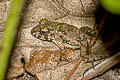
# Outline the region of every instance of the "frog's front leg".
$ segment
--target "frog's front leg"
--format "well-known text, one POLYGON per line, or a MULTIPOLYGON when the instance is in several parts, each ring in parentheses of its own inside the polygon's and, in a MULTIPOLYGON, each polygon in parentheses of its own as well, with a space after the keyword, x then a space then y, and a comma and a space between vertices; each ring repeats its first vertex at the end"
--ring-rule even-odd
POLYGON ((54 39, 54 40, 51 41, 61 50, 64 50, 64 44, 63 46, 62 42, 59 42, 54 39))
MULTIPOLYGON (((54 39, 54 40, 51 41, 61 50, 60 56, 60 60, 65 60, 66 61, 65 55, 66 53, 66 49, 62 42, 63 41, 58 41, 54 39)), ((68 60, 67 59, 67 61, 68 61, 68 60)))
POLYGON ((91 54, 91 48, 88 41, 86 40, 85 40, 79 44, 82 44, 80 46, 80 50, 81 56, 85 58, 87 56, 91 54))

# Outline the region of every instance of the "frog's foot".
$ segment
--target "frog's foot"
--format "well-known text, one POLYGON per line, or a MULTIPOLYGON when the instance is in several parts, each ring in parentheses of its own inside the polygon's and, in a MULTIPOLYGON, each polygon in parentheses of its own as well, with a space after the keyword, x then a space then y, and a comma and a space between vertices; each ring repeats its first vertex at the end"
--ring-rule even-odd
POLYGON ((61 64, 63 62, 69 62, 68 58, 67 60, 65 53, 66 55, 66 53, 62 51, 59 58, 57 62, 58 62, 57 65, 61 64))
POLYGON ((87 62, 90 63, 91 63, 93 69, 95 70, 95 67, 94 62, 90 61, 87 62))
POLYGON ((68 61, 66 58, 66 54, 65 56, 66 52, 65 50, 62 50, 60 55, 60 59, 58 60, 63 61, 68 61))
MULTIPOLYGON (((85 63, 91 63, 93 69, 95 70, 95 67, 94 62, 90 61, 86 61, 85 63)), ((84 78, 84 74, 91 68, 89 68, 85 70, 82 75, 84 78)))
POLYGON ((62 61, 69 61, 66 59, 66 55, 64 54, 66 54, 66 50, 64 44, 63 46, 62 42, 58 42, 58 41, 54 39, 52 42, 61 50, 60 56, 59 60, 62 61))

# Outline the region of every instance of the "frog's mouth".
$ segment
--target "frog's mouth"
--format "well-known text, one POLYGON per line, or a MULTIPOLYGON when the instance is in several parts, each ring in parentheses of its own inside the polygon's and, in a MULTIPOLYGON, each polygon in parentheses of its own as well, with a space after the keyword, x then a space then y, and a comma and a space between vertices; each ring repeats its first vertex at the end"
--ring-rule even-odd
POLYGON ((40 33, 41 32, 31 32, 31 33, 34 37, 39 38, 41 36, 40 33))

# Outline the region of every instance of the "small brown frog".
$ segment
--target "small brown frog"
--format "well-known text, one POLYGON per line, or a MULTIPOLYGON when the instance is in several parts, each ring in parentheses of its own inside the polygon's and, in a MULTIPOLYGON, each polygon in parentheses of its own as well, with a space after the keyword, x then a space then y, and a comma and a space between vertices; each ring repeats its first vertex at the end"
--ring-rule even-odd
POLYGON ((67 48, 74 49, 78 49, 83 50, 81 51, 85 54, 87 50, 88 52, 90 48, 89 47, 90 40, 95 36, 95 31, 92 29, 88 27, 83 27, 79 28, 72 25, 70 25, 66 23, 53 22, 49 21, 46 19, 41 19, 40 23, 38 23, 40 24, 32 28, 31 33, 33 36, 41 40, 46 41, 52 42, 56 45, 62 50, 64 51, 66 47, 67 48), (80 49, 81 48, 83 49, 80 49))

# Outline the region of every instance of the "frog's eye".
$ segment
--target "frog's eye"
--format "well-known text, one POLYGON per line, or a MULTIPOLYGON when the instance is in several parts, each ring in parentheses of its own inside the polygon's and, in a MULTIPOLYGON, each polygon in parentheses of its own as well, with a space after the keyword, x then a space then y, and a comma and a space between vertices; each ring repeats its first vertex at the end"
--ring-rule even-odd
POLYGON ((46 26, 42 26, 42 28, 41 26, 42 30, 46 29, 46 26))
POLYGON ((40 24, 44 24, 49 20, 46 19, 41 19, 40 24))

